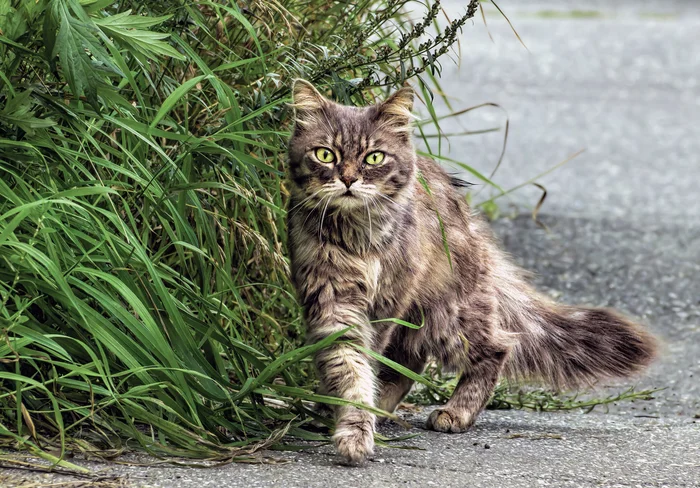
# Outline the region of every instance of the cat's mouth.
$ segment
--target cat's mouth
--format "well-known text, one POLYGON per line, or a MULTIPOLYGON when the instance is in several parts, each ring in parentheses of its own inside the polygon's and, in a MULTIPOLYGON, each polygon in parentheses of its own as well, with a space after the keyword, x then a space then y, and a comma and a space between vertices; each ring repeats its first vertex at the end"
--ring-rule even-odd
POLYGON ((348 190, 338 194, 335 198, 335 206, 342 209, 349 210, 353 210, 362 207, 364 200, 361 195, 348 189, 348 190))

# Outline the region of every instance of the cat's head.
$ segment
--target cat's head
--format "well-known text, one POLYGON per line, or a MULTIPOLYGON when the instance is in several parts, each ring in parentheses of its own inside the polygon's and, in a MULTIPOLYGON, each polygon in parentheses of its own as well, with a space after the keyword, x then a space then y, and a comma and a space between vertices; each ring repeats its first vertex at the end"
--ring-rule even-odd
POLYGON ((332 208, 348 209, 363 208, 368 204, 381 205, 402 200, 410 193, 416 173, 416 156, 411 140, 411 113, 414 96, 412 89, 408 87, 401 88, 382 103, 362 108, 339 105, 325 98, 308 82, 298 79, 293 85, 293 105, 296 117, 295 126, 289 147, 289 171, 292 190, 298 199, 307 199, 306 205, 313 206, 321 201, 326 202, 332 208))

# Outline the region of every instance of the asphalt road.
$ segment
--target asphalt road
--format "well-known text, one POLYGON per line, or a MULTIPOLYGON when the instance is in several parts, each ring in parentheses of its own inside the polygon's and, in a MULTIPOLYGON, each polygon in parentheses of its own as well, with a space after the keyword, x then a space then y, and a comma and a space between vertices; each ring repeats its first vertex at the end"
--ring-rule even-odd
MULTIPOLYGON (((488 411, 468 434, 443 434, 421 430, 426 415, 405 414, 421 436, 402 444, 416 449, 380 449, 372 460, 364 467, 343 467, 329 446, 295 453, 267 452, 269 464, 237 464, 201 469, 163 465, 145 467, 141 464, 155 461, 131 456, 121 459, 135 464, 108 465, 92 462, 79 462, 100 475, 104 487, 216 488, 231 487, 251 488, 258 487, 334 488, 349 487, 482 487, 486 488, 577 487, 698 487, 700 471, 700 429, 697 425, 678 420, 655 420, 628 416, 571 414, 534 414, 521 411, 488 411)), ((58 482, 68 482, 69 478, 52 475, 39 476, 15 471, 12 479, 0 477, 1 486, 69 486, 75 488, 87 485, 49 485, 58 482)), ((404 430, 391 426, 384 434, 406 435, 404 430)))
MULTIPOLYGON (((641 318, 665 341, 664 358, 638 384, 644 387, 666 387, 653 401, 613 406, 610 413, 578 413, 486 412, 472 431, 458 436, 420 430, 427 413, 405 414, 419 436, 405 443, 419 449, 380 449, 366 468, 343 468, 327 446, 299 453, 265 453, 288 464, 231 465, 203 470, 164 466, 142 467, 83 463, 112 477, 113 485, 176 487, 332 486, 336 487, 389 486, 579 487, 700 486, 700 390, 700 4, 694 1, 596 0, 519 2, 502 0, 498 3, 508 14, 530 51, 523 49, 502 19, 487 5, 492 44, 480 20, 463 32, 461 67, 445 63, 441 81, 456 110, 485 102, 499 103, 507 112, 511 124, 506 157, 494 179, 507 189, 530 179, 583 148, 586 153, 539 181, 549 192, 539 218, 550 230, 539 227, 526 215, 497 222, 496 231, 518 262, 537 273, 536 284, 564 302, 614 306, 641 318)), ((449 138, 449 155, 489 174, 498 157, 503 133, 449 138)), ((446 133, 504 125, 503 110, 484 109, 443 123, 446 133)), ((0 473, 2 486, 42 486, 27 483, 68 482, 70 478, 7 470, 0 473)), ((500 202, 503 214, 528 213, 541 194, 534 186, 523 190, 500 202)), ((466 4, 466 0, 444 2, 453 17, 466 4)), ((393 425, 384 434, 405 434, 393 425)), ((477 198, 490 195, 487 188, 477 198)))
MULTIPOLYGON (((495 42, 489 42, 487 30, 479 18, 462 35, 460 67, 450 62, 443 63, 442 86, 456 110, 487 102, 498 103, 507 113, 511 128, 505 160, 494 179, 506 189, 526 181, 584 148, 585 153, 548 176, 537 180, 549 190, 544 211, 554 214, 620 218, 626 220, 694 222, 700 217, 697 183, 700 178, 698 112, 700 105, 700 5, 695 0, 654 2, 634 1, 550 1, 520 2, 502 0, 498 3, 509 16, 529 51, 520 45, 504 20, 492 8, 486 7, 488 25, 495 42)), ((449 155, 489 174, 497 161, 502 141, 502 133, 450 138, 449 155)), ((481 109, 445 122, 445 133, 503 126, 506 116, 500 109, 481 109)), ((513 198, 517 203, 535 205, 541 190, 531 187, 518 192, 513 198)), ((448 1, 449 16, 456 17, 464 1, 448 1)))

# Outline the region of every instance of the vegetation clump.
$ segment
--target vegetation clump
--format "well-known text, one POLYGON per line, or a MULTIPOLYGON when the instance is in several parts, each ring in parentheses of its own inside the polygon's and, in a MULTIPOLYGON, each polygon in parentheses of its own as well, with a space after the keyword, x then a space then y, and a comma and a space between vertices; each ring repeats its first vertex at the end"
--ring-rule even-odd
POLYGON ((289 128, 289 88, 292 78, 303 77, 329 90, 343 103, 363 104, 412 77, 428 100, 442 58, 454 47, 460 30, 475 13, 479 2, 471 0, 461 17, 444 23, 438 0, 428 5, 406 0, 367 0, 359 2, 230 0, 132 1, 94 0, 0 0, 0 399, 0 435, 5 446, 28 449, 55 462, 63 458, 67 446, 94 453, 137 447, 155 453, 231 460, 280 441, 284 434, 304 439, 319 438, 303 428, 309 412, 303 400, 315 400, 307 357, 320 345, 303 347, 299 308, 290 290, 285 249, 284 149, 289 128))

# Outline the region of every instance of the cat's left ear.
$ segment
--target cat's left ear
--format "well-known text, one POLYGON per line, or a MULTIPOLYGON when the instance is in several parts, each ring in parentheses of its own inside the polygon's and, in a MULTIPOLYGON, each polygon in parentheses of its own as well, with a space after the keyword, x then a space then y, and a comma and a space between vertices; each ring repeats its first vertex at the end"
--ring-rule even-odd
POLYGON ((415 118, 412 114, 414 99, 414 91, 410 86, 406 85, 394 93, 382 103, 378 105, 380 116, 384 118, 388 123, 398 131, 410 133, 412 130, 412 122, 415 118))
POLYGON ((292 86, 292 96, 293 102, 291 106, 295 109, 296 121, 304 125, 317 113, 326 107, 328 100, 309 82, 302 79, 295 79, 292 86))

